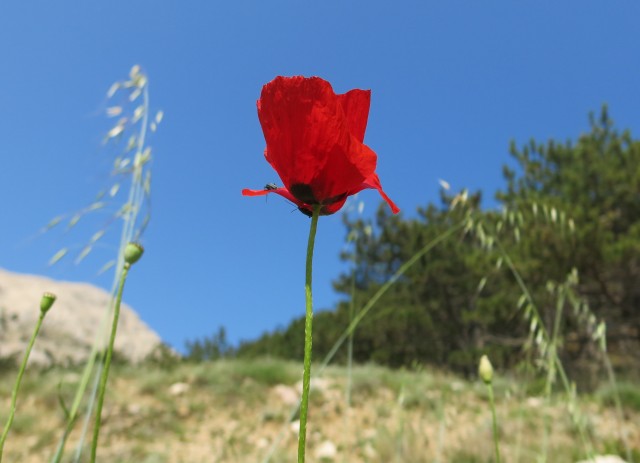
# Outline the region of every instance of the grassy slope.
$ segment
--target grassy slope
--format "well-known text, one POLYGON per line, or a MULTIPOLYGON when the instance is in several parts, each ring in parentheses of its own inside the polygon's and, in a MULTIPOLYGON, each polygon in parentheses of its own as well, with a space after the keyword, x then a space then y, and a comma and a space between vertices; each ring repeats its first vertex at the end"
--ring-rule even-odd
MULTIPOLYGON (((98 456, 100 462, 172 463, 229 462, 261 462, 269 452, 273 442, 281 437, 271 462, 295 462, 296 429, 289 419, 296 407, 286 403, 301 375, 301 365, 277 361, 223 361, 198 365, 180 364, 171 368, 116 366, 112 373, 104 411, 104 423, 98 456), (180 393, 170 388, 177 383, 185 383, 188 390, 180 393)), ((355 463, 426 462, 470 463, 492 461, 491 417, 483 385, 433 371, 395 371, 373 366, 361 366, 353 370, 352 407, 345 404, 346 369, 337 367, 328 369, 311 396, 308 461, 331 461, 355 463), (335 445, 338 455, 332 459, 316 458, 317 451, 328 442, 335 445)), ((550 407, 513 381, 501 380, 495 386, 504 462, 534 462, 547 441, 549 462, 572 462, 583 456, 579 440, 562 397, 555 397, 550 407), (545 436, 545 422, 550 426, 547 440, 545 436)), ((63 425, 63 413, 58 403, 58 384, 65 401, 70 402, 78 372, 54 369, 44 372, 27 372, 20 397, 15 424, 7 442, 4 462, 44 462, 49 460, 63 425)), ((580 404, 598 452, 621 452, 614 409, 608 403, 606 390, 597 395, 580 397, 580 404)), ((632 444, 640 456, 640 387, 626 385, 626 426, 632 444)), ((14 375, 10 371, 0 376, 1 420, 5 418, 14 375)), ((70 440, 72 449, 79 436, 77 431, 70 440)))

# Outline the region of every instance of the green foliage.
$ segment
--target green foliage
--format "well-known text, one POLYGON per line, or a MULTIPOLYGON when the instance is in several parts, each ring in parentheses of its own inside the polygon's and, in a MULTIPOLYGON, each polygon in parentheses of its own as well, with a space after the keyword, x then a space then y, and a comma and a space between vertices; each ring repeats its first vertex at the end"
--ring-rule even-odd
POLYGON ((630 457, 632 462, 640 461, 640 449, 635 448, 630 450, 630 455, 627 454, 624 444, 618 439, 612 439, 604 441, 603 447, 602 454, 610 454, 619 456, 622 458, 628 458, 630 457))
POLYGON ((204 338, 186 342, 186 348, 187 352, 184 359, 188 361, 193 361, 197 362, 217 360, 224 357, 229 357, 233 355, 233 350, 227 340, 226 333, 224 327, 219 327, 218 331, 212 335, 204 338))
POLYGON ((0 357, 0 376, 15 376, 18 369, 18 362, 19 364, 18 353, 13 355, 4 357, 0 357))
POLYGON ((278 361, 266 359, 260 359, 260 361, 245 361, 239 360, 233 364, 234 369, 231 375, 238 383, 246 378, 250 378, 260 385, 274 386, 280 384, 291 384, 300 378, 299 371, 291 369, 291 365, 278 361))
MULTIPOLYGON (((640 384, 629 382, 619 382, 616 386, 620 398, 621 404, 624 409, 640 411, 640 384)), ((604 405, 610 406, 615 405, 615 390, 609 385, 604 387, 597 392, 597 396, 604 405)))
POLYGON ((145 359, 145 363, 160 369, 169 371, 173 370, 181 364, 182 357, 166 344, 160 343, 145 359))
MULTIPOLYGON (((358 362, 374 362, 395 367, 424 363, 441 366, 473 376, 480 354, 488 354, 497 369, 509 367, 528 359, 533 360, 522 347, 534 347, 554 376, 556 352, 582 369, 594 370, 607 345, 617 367, 640 353, 640 225, 640 142, 633 140, 629 132, 617 133, 604 107, 599 119, 590 116, 590 130, 573 142, 531 142, 519 150, 513 144, 510 151, 518 167, 503 169, 507 187, 496 195, 504 211, 480 210, 481 193, 450 195, 443 190, 440 206, 430 204, 418 210, 416 219, 392 215, 382 206, 373 221, 343 217, 350 246, 340 257, 352 267, 334 281, 335 289, 346 297, 333 311, 319 312, 314 319, 314 356, 325 356, 353 318, 349 311, 353 301, 356 313, 387 280, 424 246, 462 221, 467 221, 465 231, 433 248, 396 281, 354 332, 353 357, 358 362), (511 262, 503 266, 506 255, 511 262)), ((237 355, 249 357, 268 355, 299 360, 302 355, 304 320, 298 317, 290 325, 239 347, 237 355)), ((335 358, 345 361, 346 349, 335 358)))
MULTIPOLYGON (((357 362, 373 362, 395 367, 408 366, 420 362, 455 367, 472 375, 482 347, 498 362, 509 355, 513 348, 497 342, 487 350, 484 334, 491 332, 513 332, 519 325, 505 314, 515 305, 517 297, 509 294, 498 294, 486 287, 482 296, 477 292, 478 284, 485 275, 494 273, 494 262, 471 235, 460 235, 447 241, 422 258, 392 286, 375 308, 361 322, 354 335, 353 356, 357 362), (501 298, 506 302, 496 304, 501 298)), ((376 216, 375 233, 366 233, 372 226, 367 221, 344 218, 349 234, 358 236, 352 251, 341 255, 344 260, 355 262, 352 272, 343 275, 335 281, 335 289, 350 298, 352 282, 355 278, 355 306, 362 305, 408 260, 420 249, 463 219, 468 211, 462 208, 451 211, 447 205, 451 198, 443 197, 443 206, 438 208, 433 205, 419 211, 419 218, 408 220, 390 214, 382 207, 376 216)), ((286 329, 264 336, 255 342, 240 345, 238 356, 255 356, 263 353, 288 358, 300 358, 303 332, 303 318, 293 321, 286 329)), ((319 312, 314 319, 314 356, 325 356, 348 324, 350 303, 347 299, 331 312, 319 312)), ((469 199, 469 208, 479 205, 480 194, 469 199)), ((345 361, 347 351, 341 351, 336 358, 345 361)))
MULTIPOLYGON (((640 142, 633 140, 630 133, 616 131, 605 106, 599 118, 590 115, 590 132, 580 136, 576 142, 538 144, 533 141, 518 151, 513 145, 511 151, 518 164, 519 175, 513 170, 505 168, 507 188, 496 196, 507 208, 520 211, 528 218, 528 228, 517 246, 510 246, 523 277, 542 299, 548 281, 561 281, 574 267, 580 277, 577 294, 586 301, 593 317, 607 321, 607 344, 618 367, 629 361, 640 361, 638 346, 640 338, 640 250, 640 142), (558 227, 561 221, 566 221, 566 228, 558 227)), ((594 348, 590 338, 579 331, 576 325, 584 321, 567 314, 564 318, 566 337, 565 354, 574 358, 594 358, 594 348)), ((542 315, 549 324, 555 309, 547 304, 542 315)))

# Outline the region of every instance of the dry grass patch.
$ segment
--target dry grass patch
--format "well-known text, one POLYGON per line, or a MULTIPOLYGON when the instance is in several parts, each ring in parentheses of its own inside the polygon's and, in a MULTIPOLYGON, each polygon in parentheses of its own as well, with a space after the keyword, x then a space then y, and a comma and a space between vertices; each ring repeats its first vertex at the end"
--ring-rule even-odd
MULTIPOLYGON (((114 368, 107 393, 99 457, 101 462, 170 463, 230 462, 237 463, 262 461, 268 453, 273 452, 272 462, 295 462, 297 440, 295 414, 301 366, 292 362, 255 360, 176 365, 167 369, 146 365, 135 367, 120 364, 114 368)), ((331 461, 355 463, 490 462, 492 457, 491 422, 485 389, 479 385, 449 374, 426 370, 414 372, 404 370, 394 371, 371 365, 354 367, 351 407, 346 402, 347 371, 340 367, 330 367, 312 388, 308 443, 309 462, 331 461)), ((554 396, 551 404, 527 394, 525 385, 502 379, 496 386, 497 413, 500 425, 500 441, 505 461, 533 462, 547 444, 548 462, 571 462, 583 456, 577 433, 568 414, 563 396, 554 396), (550 431, 545 439, 545 423, 550 423, 550 431)), ((58 391, 69 402, 77 372, 53 369, 46 371, 29 371, 25 378, 25 389, 19 401, 15 424, 7 442, 6 460, 29 463, 49 461, 63 425, 64 416, 58 403, 58 391)), ((579 400, 597 451, 620 453, 621 449, 615 412, 604 390, 592 396, 583 396, 579 400)), ((625 403, 625 426, 633 447, 640 448, 640 413, 629 399, 625 403)), ((0 377, 0 392, 4 403, 8 404, 13 375, 5 374, 0 377)), ((80 435, 77 429, 71 436, 69 448, 73 448, 80 435)))

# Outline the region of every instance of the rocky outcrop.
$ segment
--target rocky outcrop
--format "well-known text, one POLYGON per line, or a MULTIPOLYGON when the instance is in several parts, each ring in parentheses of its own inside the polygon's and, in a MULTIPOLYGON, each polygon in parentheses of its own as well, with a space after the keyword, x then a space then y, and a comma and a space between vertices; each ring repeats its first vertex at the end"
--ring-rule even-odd
MULTIPOLYGON (((106 291, 88 284, 57 281, 38 276, 13 273, 0 269, 0 359, 16 355, 20 358, 26 347, 38 317, 40 300, 43 292, 51 292, 57 295, 56 303, 46 316, 39 335, 30 357, 30 362, 38 365, 63 364, 75 364, 83 362, 88 356, 97 334, 106 332, 105 325, 110 325, 110 317, 104 317, 109 309, 110 296, 106 291)), ((120 356, 134 362, 144 359, 162 343, 160 337, 143 322, 129 306, 122 303, 115 348, 120 356)))

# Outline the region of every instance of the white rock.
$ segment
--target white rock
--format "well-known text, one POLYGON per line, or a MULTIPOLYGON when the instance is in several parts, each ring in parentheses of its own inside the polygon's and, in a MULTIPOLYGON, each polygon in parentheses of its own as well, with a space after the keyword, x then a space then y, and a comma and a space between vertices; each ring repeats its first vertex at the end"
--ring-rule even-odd
POLYGON ((462 382, 458 381, 453 381, 450 383, 450 387, 453 392, 459 392, 464 390, 465 386, 466 385, 462 382))
POLYGON ((364 447, 363 449, 363 453, 367 458, 372 459, 377 457, 377 453, 375 449, 373 447, 370 442, 367 442, 364 447))
POLYGON ((367 440, 373 440, 377 435, 377 430, 373 428, 368 428, 364 430, 362 434, 362 437, 367 440))
POLYGON ((297 420, 290 423, 290 429, 292 433, 297 434, 299 433, 300 427, 300 422, 301 421, 297 420))
POLYGON ((258 440, 255 445, 256 445, 256 447, 260 449, 264 449, 268 447, 269 443, 269 441, 267 438, 263 437, 259 439, 258 440))
POLYGON ((170 395, 175 396, 179 396, 184 394, 189 391, 190 386, 186 383, 182 382, 176 382, 169 387, 168 391, 170 395))
POLYGON ((582 460, 576 463, 627 463, 618 456, 614 455, 599 455, 601 456, 596 456, 592 459, 582 460))
POLYGON ((325 440, 317 447, 314 453, 315 457, 320 460, 323 459, 328 459, 332 460, 336 457, 337 453, 337 449, 334 443, 328 440, 325 440))
POLYGON ((135 403, 131 403, 127 405, 126 409, 128 414, 131 415, 139 415, 142 411, 142 406, 139 404, 135 403))
POLYGON ((284 404, 291 406, 296 404, 300 401, 299 396, 295 388, 281 384, 280 384, 273 387, 273 391, 284 404))
POLYGON ((539 408, 543 403, 543 399, 539 397, 528 397, 526 401, 527 405, 532 408, 539 408))

